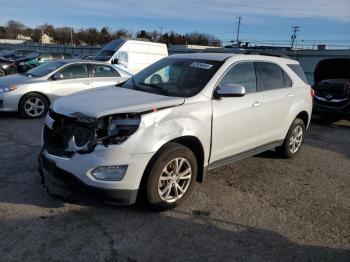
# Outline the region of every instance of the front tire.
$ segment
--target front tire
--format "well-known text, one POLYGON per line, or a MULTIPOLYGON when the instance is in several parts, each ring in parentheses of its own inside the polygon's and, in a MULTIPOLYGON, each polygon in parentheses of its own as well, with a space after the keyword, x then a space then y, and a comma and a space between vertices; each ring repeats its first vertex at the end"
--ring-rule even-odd
POLYGON ((164 210, 176 207, 178 205, 185 200, 189 193, 192 189, 196 180, 197 174, 197 161, 195 156, 191 150, 187 147, 177 143, 170 142, 161 149, 156 155, 147 173, 147 180, 145 184, 145 193, 148 204, 155 210, 164 210))
POLYGON ((42 95, 35 93, 31 93, 24 95, 21 99, 19 103, 19 112, 22 117, 32 119, 39 118, 43 116, 47 112, 49 104, 46 98, 42 95))
POLYGON ((305 125, 302 119, 296 118, 293 122, 289 129, 284 141, 282 145, 281 146, 276 148, 276 151, 281 157, 289 159, 294 157, 300 150, 303 142, 304 142, 305 138, 305 125))

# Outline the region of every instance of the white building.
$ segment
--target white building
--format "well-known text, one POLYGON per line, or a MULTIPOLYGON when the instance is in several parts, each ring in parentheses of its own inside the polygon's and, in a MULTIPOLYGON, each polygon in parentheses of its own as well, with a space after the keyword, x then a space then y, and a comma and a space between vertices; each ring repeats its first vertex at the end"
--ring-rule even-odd
POLYGON ((41 43, 46 44, 54 43, 53 42, 53 38, 46 34, 42 34, 41 39, 41 43))

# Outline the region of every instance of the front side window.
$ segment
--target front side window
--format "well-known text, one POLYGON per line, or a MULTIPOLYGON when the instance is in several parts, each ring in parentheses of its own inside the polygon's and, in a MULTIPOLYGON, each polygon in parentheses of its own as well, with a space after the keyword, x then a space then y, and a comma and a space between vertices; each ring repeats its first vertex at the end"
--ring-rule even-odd
POLYGON ((233 66, 225 75, 222 79, 219 84, 219 86, 230 84, 234 84, 244 86, 245 88, 246 93, 249 93, 256 92, 256 77, 254 65, 252 62, 243 62, 233 66))
POLYGON ((181 97, 190 97, 199 93, 205 86, 217 71, 223 63, 222 61, 207 60, 187 58, 165 58, 153 64, 137 74, 126 82, 123 87, 151 93, 155 93, 168 96, 181 97))
POLYGON ((84 78, 88 78, 88 66, 85 64, 77 64, 75 65, 67 66, 58 73, 61 73, 63 75, 63 79, 69 79, 84 78))
POLYGON ((116 77, 120 76, 118 72, 113 68, 109 66, 105 65, 93 65, 93 69, 92 74, 93 72, 93 77, 116 77))
POLYGON ((265 62, 256 62, 255 64, 257 72, 258 80, 258 90, 260 91, 264 91, 278 89, 292 86, 292 81, 288 76, 283 70, 281 67, 273 63, 265 62))

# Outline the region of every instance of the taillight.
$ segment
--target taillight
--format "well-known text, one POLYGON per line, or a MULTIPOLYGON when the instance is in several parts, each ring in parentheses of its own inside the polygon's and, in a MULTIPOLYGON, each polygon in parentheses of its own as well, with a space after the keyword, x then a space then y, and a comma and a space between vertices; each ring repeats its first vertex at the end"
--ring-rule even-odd
POLYGON ((315 94, 315 92, 313 88, 310 88, 310 93, 312 98, 314 98, 315 94))

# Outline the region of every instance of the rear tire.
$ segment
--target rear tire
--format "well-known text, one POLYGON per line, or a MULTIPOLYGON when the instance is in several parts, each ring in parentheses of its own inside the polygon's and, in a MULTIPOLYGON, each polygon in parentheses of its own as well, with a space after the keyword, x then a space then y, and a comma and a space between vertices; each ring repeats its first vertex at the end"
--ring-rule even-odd
POLYGON ((32 119, 39 118, 45 115, 48 109, 49 103, 48 101, 43 95, 35 93, 30 93, 25 95, 21 98, 21 99, 19 103, 19 112, 21 116, 25 118, 32 119))
POLYGON ((189 148, 176 143, 170 142, 161 149, 155 156, 148 169, 146 172, 146 182, 144 186, 146 200, 150 207, 155 210, 160 211, 174 208, 184 201, 193 187, 195 183, 197 175, 197 161, 195 156, 189 148))
POLYGON ((293 122, 289 129, 284 141, 282 145, 276 148, 276 151, 281 157, 289 159, 294 157, 300 150, 303 143, 305 139, 305 125, 302 119, 296 118, 293 122))

